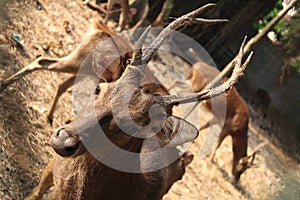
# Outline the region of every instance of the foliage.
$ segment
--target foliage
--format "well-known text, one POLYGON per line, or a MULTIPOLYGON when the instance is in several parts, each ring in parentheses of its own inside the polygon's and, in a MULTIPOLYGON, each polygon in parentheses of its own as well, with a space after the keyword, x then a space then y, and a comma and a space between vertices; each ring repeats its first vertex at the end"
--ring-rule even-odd
POLYGON ((285 25, 284 28, 286 29, 286 33, 283 37, 281 41, 281 42, 291 61, 290 64, 291 67, 295 68, 300 72, 300 24, 300 3, 297 3, 295 7, 297 12, 296 13, 292 18, 291 23, 285 25))
MULTIPOLYGON (((295 7, 296 11, 296 14, 292 17, 290 22, 288 22, 284 20, 280 20, 274 27, 272 31, 276 34, 276 38, 278 42, 285 50, 289 58, 290 62, 290 66, 296 69, 300 72, 300 20, 300 16, 299 12, 300 8, 300 2, 298 2, 295 7)), ((280 11, 282 8, 283 10, 282 4, 282 0, 278 0, 272 11, 266 15, 263 19, 259 20, 255 25, 255 27, 259 30, 263 29, 280 11)))
POLYGON ((300 58, 296 58, 296 59, 291 61, 290 64, 290 66, 294 68, 299 72, 300 72, 300 58))
POLYGON ((300 16, 299 12, 300 8, 300 3, 297 4, 295 9, 299 11, 292 17, 291 23, 285 25, 284 28, 286 29, 286 33, 282 39, 282 43, 287 52, 291 57, 295 57, 299 55, 300 53, 300 30, 300 16))
MULTIPOLYGON (((279 12, 283 9, 282 2, 283 2, 282 0, 278 0, 273 9, 264 17, 254 24, 254 25, 258 30, 262 30, 274 17, 276 17, 279 12)), ((274 26, 273 31, 274 31, 276 35, 278 40, 280 40, 286 31, 285 26, 286 22, 283 20, 281 20, 274 26)))

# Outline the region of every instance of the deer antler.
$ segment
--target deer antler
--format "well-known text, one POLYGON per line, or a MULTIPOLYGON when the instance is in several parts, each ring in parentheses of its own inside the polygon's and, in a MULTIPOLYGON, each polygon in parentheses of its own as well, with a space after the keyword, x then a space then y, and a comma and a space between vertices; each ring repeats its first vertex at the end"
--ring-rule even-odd
POLYGON ((137 42, 136 47, 136 52, 134 56, 133 63, 132 61, 132 65, 137 66, 141 65, 142 63, 142 48, 146 38, 150 30, 151 26, 150 24, 142 34, 137 42))
MULTIPOLYGON (((171 23, 165 28, 162 31, 155 40, 151 43, 149 47, 148 46, 143 54, 142 50, 142 46, 146 37, 150 30, 150 27, 147 28, 142 35, 139 40, 137 47, 138 48, 135 53, 135 56, 132 63, 131 62, 131 66, 126 68, 130 69, 136 68, 136 71, 143 72, 147 64, 151 59, 154 54, 156 53, 159 48, 167 39, 171 38, 174 33, 173 30, 176 30, 184 26, 190 25, 193 24, 209 24, 226 22, 229 20, 221 19, 209 19, 195 18, 196 16, 210 8, 214 7, 216 5, 214 4, 208 4, 178 18, 171 23)), ((137 80, 138 84, 143 76, 135 76, 140 80, 137 80)))
POLYGON ((150 45, 145 51, 144 55, 143 56, 143 61, 145 62, 149 62, 154 54, 156 53, 158 49, 167 39, 171 38, 174 33, 172 30, 176 30, 182 27, 193 24, 211 24, 227 22, 229 20, 223 19, 210 19, 194 18, 198 15, 211 8, 216 6, 216 4, 207 4, 189 13, 178 18, 171 23, 165 28, 162 31, 158 36, 150 45))
POLYGON ((181 94, 165 96, 162 97, 163 101, 165 105, 177 105, 180 103, 188 103, 198 101, 206 100, 212 98, 221 94, 227 91, 233 87, 233 86, 243 74, 243 73, 249 62, 253 54, 253 52, 251 52, 244 63, 243 65, 242 63, 242 59, 244 55, 244 49, 246 38, 246 36, 241 46, 239 52, 234 62, 233 61, 234 68, 233 72, 231 76, 226 82, 219 86, 212 89, 208 89, 195 94, 181 94))
MULTIPOLYGON (((143 53, 142 51, 142 47, 146 37, 150 30, 150 26, 146 29, 140 38, 137 44, 137 49, 133 61, 128 65, 119 82, 123 82, 124 84, 124 79, 127 84, 139 85, 143 76, 143 73, 147 64, 155 53, 162 44, 174 34, 171 30, 176 30, 184 26, 189 25, 194 23, 207 24, 226 22, 228 20, 220 19, 207 19, 195 18, 196 16, 210 8, 215 6, 215 4, 208 4, 206 5, 178 18, 166 27, 162 31, 158 36, 143 53)), ((221 94, 231 89, 233 85, 237 82, 239 77, 241 77, 252 56, 253 52, 252 51, 242 66, 242 59, 244 55, 244 49, 246 38, 245 37, 238 54, 234 62, 233 61, 234 69, 232 75, 226 82, 221 85, 217 87, 212 89, 208 89, 195 94, 183 94, 164 96, 157 96, 157 102, 163 105, 168 106, 177 105, 180 103, 186 103, 204 100, 212 98, 221 94)))

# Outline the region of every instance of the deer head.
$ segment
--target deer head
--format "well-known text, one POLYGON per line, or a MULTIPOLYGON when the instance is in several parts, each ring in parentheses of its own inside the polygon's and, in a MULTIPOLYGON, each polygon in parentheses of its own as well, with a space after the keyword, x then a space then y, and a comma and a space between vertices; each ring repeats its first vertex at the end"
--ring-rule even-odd
POLYGON ((242 157, 239 161, 232 169, 233 178, 232 176, 231 178, 231 182, 235 184, 239 182, 240 177, 245 171, 253 166, 254 166, 253 163, 255 158, 256 152, 248 156, 242 157))
MULTIPOLYGON (((225 20, 211 20, 196 18, 197 15, 214 6, 214 4, 208 4, 177 19, 167 26, 149 46, 144 50, 142 50, 145 39, 151 27, 148 27, 142 35, 137 43, 135 52, 132 60, 126 67, 121 77, 115 82, 98 84, 95 96, 95 101, 90 103, 78 117, 71 123, 58 129, 51 137, 51 145, 58 154, 65 157, 74 157, 86 152, 83 142, 88 140, 92 141, 94 147, 101 151, 108 146, 104 142, 105 138, 98 139, 96 128, 100 125, 105 136, 115 145, 120 148, 132 152, 145 152, 149 151, 142 145, 147 141, 156 141, 157 147, 168 145, 172 147, 192 140, 196 138, 198 133, 197 129, 190 123, 180 118, 171 115, 171 108, 175 105, 209 99, 219 95, 229 90, 243 73, 250 59, 251 55, 247 58, 246 62, 242 65, 241 61, 244 54, 243 50, 244 46, 244 41, 234 63, 235 67, 232 75, 223 85, 194 94, 162 95, 151 90, 153 86, 149 85, 141 85, 142 80, 146 66, 161 45, 173 35, 172 31, 193 23, 204 24, 209 24, 223 22, 225 20)), ((152 142, 150 146, 155 146, 152 142)))
POLYGON ((257 164, 254 164, 254 162, 256 154, 260 152, 262 148, 266 146, 269 143, 267 142, 263 142, 259 144, 250 155, 242 157, 238 162, 234 164, 234 166, 232 170, 233 177, 231 178, 231 182, 235 184, 238 183, 239 180, 241 175, 248 169, 250 168, 254 168, 258 166, 257 164))

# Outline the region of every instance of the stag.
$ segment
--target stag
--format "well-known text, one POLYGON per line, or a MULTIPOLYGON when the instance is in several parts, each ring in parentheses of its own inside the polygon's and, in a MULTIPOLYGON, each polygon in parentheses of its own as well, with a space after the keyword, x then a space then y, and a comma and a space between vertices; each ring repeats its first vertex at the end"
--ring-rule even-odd
POLYGON ((38 196, 53 184, 55 189, 49 194, 49 199, 161 199, 175 181, 181 177, 176 174, 183 174, 177 172, 179 163, 181 172, 190 160, 187 155, 182 155, 180 159, 175 160, 171 165, 160 168, 155 168, 169 160, 169 155, 176 153, 176 146, 193 140, 197 137, 198 131, 193 125, 183 119, 172 115, 172 107, 184 103, 206 100, 217 96, 231 89, 243 73, 251 57, 250 54, 243 65, 242 62, 244 43, 242 44, 237 57, 233 63, 235 67, 230 78, 218 87, 191 94, 163 95, 154 91, 153 85, 141 85, 142 80, 146 66, 161 45, 172 36, 172 31, 193 23, 206 24, 222 22, 225 20, 211 20, 195 18, 202 12, 214 6, 214 4, 208 4, 178 18, 166 27, 150 45, 144 51, 142 48, 150 27, 148 27, 137 43, 133 59, 127 65, 120 78, 114 82, 103 82, 98 84, 94 101, 89 103, 85 109, 71 123, 61 127, 54 132, 51 138, 51 145, 57 154, 47 173, 43 175, 42 180, 51 184, 46 185, 40 184, 34 189, 37 193, 31 193, 28 199, 33 199, 38 196), (127 169, 136 168, 139 173, 132 173, 116 170, 95 159, 95 155, 100 159, 104 157, 113 163, 120 159, 126 163, 123 167, 127 169), (140 154, 134 159, 129 161, 111 150, 116 146, 126 151, 140 154), (150 154, 163 147, 168 147, 162 152, 150 154), (102 132, 95 131, 100 125, 102 132), (104 141, 110 141, 108 146, 104 141), (87 141, 90 145, 84 145, 87 141), (103 137, 99 139, 101 133, 103 137))

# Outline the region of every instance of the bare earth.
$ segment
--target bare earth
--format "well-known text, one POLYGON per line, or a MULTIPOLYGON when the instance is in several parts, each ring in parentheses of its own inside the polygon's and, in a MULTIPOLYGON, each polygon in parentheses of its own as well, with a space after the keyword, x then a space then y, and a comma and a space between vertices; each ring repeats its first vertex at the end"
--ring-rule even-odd
MULTIPOLYGON (((58 85, 68 75, 45 71, 39 71, 31 74, 6 89, 0 96, 0 199, 23 199, 37 183, 47 162, 54 153, 49 144, 49 139, 52 132, 59 126, 75 118, 71 111, 71 95, 70 91, 61 97, 55 114, 53 128, 46 122, 46 112, 58 85)), ((0 47, 12 56, 12 61, 6 64, 0 63, 0 78, 12 73, 25 66, 35 59, 38 55, 46 55, 50 57, 60 57, 68 54, 80 41, 81 37, 94 16, 98 15, 87 8, 78 0, 64 0, 60 1, 47 0, 41 1, 44 9, 38 10, 35 1, 13 1, 9 6, 9 24, 1 28, 1 37, 5 38, 0 47), (13 33, 20 34, 25 48, 21 49, 11 37, 13 33)), ((212 164, 208 158, 200 159, 199 157, 201 146, 206 130, 202 130, 198 139, 192 145, 190 149, 195 155, 195 159, 188 167, 183 179, 175 184, 164 198, 165 200, 178 199, 235 199, 269 199, 279 194, 284 188, 284 181, 271 159, 279 161, 277 166, 284 164, 289 167, 293 164, 292 176, 298 174, 299 166, 290 161, 273 145, 268 144, 256 158, 257 168, 251 168, 242 176, 239 188, 235 187, 228 181, 231 169, 231 139, 227 138, 217 153, 216 164, 212 164)), ((260 143, 267 140, 260 135, 260 131, 252 122, 249 131, 249 154, 260 143)))

